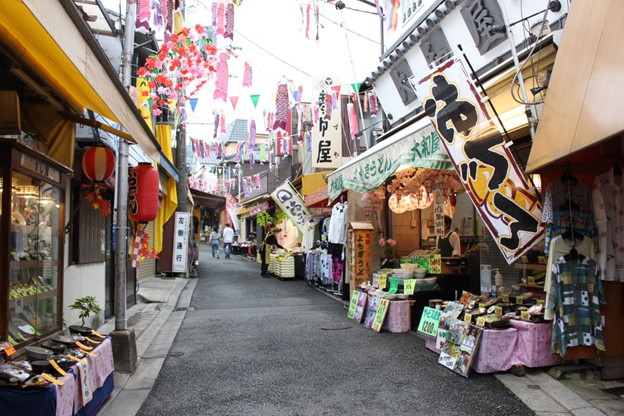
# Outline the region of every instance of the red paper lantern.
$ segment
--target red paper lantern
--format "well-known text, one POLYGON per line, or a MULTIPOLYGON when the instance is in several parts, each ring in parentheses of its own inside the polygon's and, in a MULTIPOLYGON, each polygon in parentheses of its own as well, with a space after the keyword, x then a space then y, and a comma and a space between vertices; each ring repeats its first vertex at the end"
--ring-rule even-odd
POLYGON ((150 163, 141 163, 130 170, 129 181, 129 195, 128 214, 131 220, 143 223, 150 222, 156 218, 158 208, 159 186, 159 175, 157 169, 153 167, 150 163))
POLYGON ((102 146, 95 146, 89 148, 84 154, 82 160, 82 169, 85 175, 92 181, 99 182, 103 182, 110 178, 114 172, 115 168, 115 155, 113 151, 106 147, 102 146))

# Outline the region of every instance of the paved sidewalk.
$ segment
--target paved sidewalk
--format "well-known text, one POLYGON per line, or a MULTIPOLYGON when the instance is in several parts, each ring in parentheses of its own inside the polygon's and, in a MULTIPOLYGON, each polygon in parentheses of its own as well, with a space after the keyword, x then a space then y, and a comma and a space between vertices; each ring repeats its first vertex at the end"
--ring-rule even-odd
MULTIPOLYGON (((141 282, 137 297, 139 303, 127 311, 128 328, 135 330, 138 361, 136 370, 131 374, 114 372, 114 381, 115 387, 110 397, 97 414, 99 416, 135 416, 151 389, 157 377, 190 304, 197 279, 177 278, 163 278, 155 277, 146 281, 141 282)), ((110 333, 114 328, 114 320, 97 329, 101 333, 110 333)))
MULTIPOLYGON (((115 388, 110 398, 98 412, 97 416, 135 416, 151 389, 162 366, 189 307, 198 279, 174 278, 170 279, 155 277, 140 284, 138 295, 139 303, 127 311, 128 327, 135 330, 138 360, 137 368, 133 374, 114 373, 115 388)), ((497 378, 539 416, 554 415, 571 415, 582 416, 607 415, 612 416, 624 414, 624 398, 603 391, 606 387, 624 388, 624 382, 604 382, 597 380, 583 380, 576 378, 560 381, 551 377, 543 370, 529 370, 525 377, 518 377, 508 373, 496 374, 497 378)), ((110 333, 114 328, 114 319, 97 330, 101 333, 110 333)))

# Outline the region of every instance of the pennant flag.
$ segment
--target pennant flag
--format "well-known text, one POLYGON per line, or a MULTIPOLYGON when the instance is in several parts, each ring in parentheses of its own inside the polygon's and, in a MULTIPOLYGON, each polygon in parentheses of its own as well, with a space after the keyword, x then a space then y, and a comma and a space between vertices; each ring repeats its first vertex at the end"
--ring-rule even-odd
POLYGON ((331 87, 334 93, 334 94, 335 99, 338 103, 340 98, 341 87, 340 85, 334 85, 331 87))
POLYGON ((198 101, 198 98, 191 98, 189 99, 191 106, 192 112, 194 112, 198 101))
POLYGON ((255 109, 257 106, 258 101, 260 96, 259 94, 254 94, 256 95, 250 95, 250 97, 254 106, 255 109))
POLYGON ((351 86, 356 94, 360 93, 359 92, 360 86, 361 88, 361 83, 352 83, 351 86))
POLYGON ((294 90, 296 91, 293 91, 293 97, 295 102, 299 103, 300 101, 299 102, 300 97, 299 94, 300 94, 298 90, 294 90))
POLYGON ((252 69, 251 65, 247 62, 245 62, 245 66, 243 78, 243 87, 251 87, 252 85, 252 69))
POLYGON ((237 96, 230 96, 230 99, 233 109, 236 109, 237 102, 239 97, 237 96))

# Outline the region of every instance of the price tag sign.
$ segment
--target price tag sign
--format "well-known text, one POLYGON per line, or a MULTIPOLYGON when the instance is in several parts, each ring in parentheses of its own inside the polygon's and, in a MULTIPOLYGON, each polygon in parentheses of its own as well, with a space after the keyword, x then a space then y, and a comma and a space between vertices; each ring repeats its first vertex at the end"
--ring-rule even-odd
POLYGON ((416 284, 416 279, 407 279, 405 280, 404 281, 404 294, 411 295, 415 294, 414 293, 415 288, 416 284))
POLYGON ((538 263, 541 264, 546 264, 546 260, 545 256, 538 256, 538 263))
POLYGON ((372 329, 378 332, 380 332, 388 310, 390 302, 388 299, 381 299, 378 306, 374 319, 372 326, 372 329))
POLYGON ((385 274, 380 274, 379 277, 379 288, 386 288, 387 282, 387 275, 385 274))
POLYGON ((83 344, 79 342, 76 342, 76 345, 81 349, 85 351, 89 351, 93 350, 93 347, 90 347, 83 344))
POLYGON ((106 336, 99 334, 97 331, 93 330, 92 329, 92 334, 102 339, 106 338, 106 336))
POLYGON ((430 259, 430 265, 429 270, 431 274, 441 274, 442 272, 442 267, 441 265, 442 263, 440 254, 434 254, 430 259))
POLYGON ((545 304, 545 299, 537 299, 537 304, 545 304))
POLYGON ((360 292, 356 290, 354 290, 352 294, 347 316, 348 318, 353 319, 355 314, 355 312, 359 298, 359 294, 360 292))
POLYGON ((390 286, 388 293, 392 294, 396 294, 398 290, 398 279, 396 278, 389 278, 390 286))
POLYGON ((70 354, 68 354, 67 357, 68 358, 71 360, 84 364, 88 363, 86 361, 86 360, 81 359, 74 356, 70 354))
POLYGON ((437 335, 440 318, 442 314, 442 311, 437 309, 428 307, 424 307, 424 308, 419 325, 417 331, 425 335, 432 337, 436 337, 437 335))
POLYGON ((464 316, 464 322, 469 323, 471 323, 472 319, 472 315, 469 313, 465 313, 464 316))
POLYGON ((507 303, 509 302, 509 295, 507 294, 501 294, 501 298, 502 302, 507 303))
POLYGON ((97 345, 101 343, 100 341, 96 341, 88 337, 85 337, 86 340, 93 344, 97 345))
POLYGON ((477 318, 477 320, 476 325, 480 327, 484 327, 485 325, 485 317, 482 316, 482 317, 477 318))
POLYGON ((486 307, 484 303, 479 303, 478 306, 479 309, 485 309, 486 307))
POLYGON ((13 355, 16 351, 13 345, 9 345, 4 348, 4 352, 6 353, 7 357, 13 355))
POLYGON ((530 315, 528 311, 521 311, 521 319, 524 320, 530 320, 530 315))
POLYGON ((529 284, 535 284, 535 277, 533 276, 527 276, 528 285, 529 284))
POLYGON ((498 306, 496 306, 495 309, 495 315, 497 316, 501 316, 503 315, 503 311, 502 307, 498 306))
POLYGON ((57 372, 62 376, 66 376, 67 374, 58 364, 55 360, 51 359, 53 360, 49 360, 50 363, 57 372))
POLYGON ((47 381, 56 385, 63 386, 64 384, 65 383, 58 380, 52 376, 48 374, 44 373, 42 373, 41 376, 43 378, 47 381))

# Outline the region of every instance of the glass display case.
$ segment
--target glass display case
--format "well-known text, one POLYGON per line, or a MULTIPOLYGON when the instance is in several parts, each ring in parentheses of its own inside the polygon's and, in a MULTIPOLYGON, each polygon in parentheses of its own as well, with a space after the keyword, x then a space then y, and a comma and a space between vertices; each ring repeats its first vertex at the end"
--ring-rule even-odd
POLYGON ((61 329, 62 319, 63 224, 64 177, 67 170, 47 157, 15 143, 0 143, 0 157, 2 161, 0 189, 1 200, 0 211, 0 221, 3 236, 7 236, 0 244, 1 263, 0 288, 0 341, 8 341, 19 348, 61 329))

